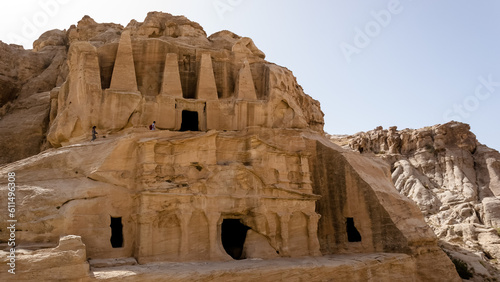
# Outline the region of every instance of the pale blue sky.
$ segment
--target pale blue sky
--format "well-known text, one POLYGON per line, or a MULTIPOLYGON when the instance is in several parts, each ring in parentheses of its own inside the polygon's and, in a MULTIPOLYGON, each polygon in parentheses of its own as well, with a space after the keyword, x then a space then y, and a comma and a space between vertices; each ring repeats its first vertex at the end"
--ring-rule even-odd
POLYGON ((113 22, 126 25, 132 18, 142 22, 148 11, 162 11, 185 16, 203 26, 208 35, 223 29, 230 30, 242 36, 251 37, 259 48, 267 55, 266 59, 292 70, 307 94, 320 101, 325 117, 325 130, 332 134, 349 134, 372 129, 380 125, 386 128, 395 124, 399 128, 418 128, 446 122, 453 119, 469 123, 480 142, 500 150, 500 133, 498 129, 500 114, 500 2, 493 0, 472 1, 458 0, 427 1, 421 0, 346 0, 342 1, 254 0, 181 0, 103 1, 39 0, 35 1, 10 1, 2 4, 0 15, 0 40, 9 43, 18 42, 28 47, 42 32, 53 28, 66 29, 87 14, 99 22, 113 22))

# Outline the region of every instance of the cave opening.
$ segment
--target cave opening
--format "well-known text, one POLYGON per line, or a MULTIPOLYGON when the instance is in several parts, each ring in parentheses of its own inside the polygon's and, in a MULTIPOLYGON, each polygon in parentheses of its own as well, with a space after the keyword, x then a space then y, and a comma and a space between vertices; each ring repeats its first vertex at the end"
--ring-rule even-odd
POLYGON ((111 225, 110 223, 111 231, 111 236, 110 241, 113 248, 119 248, 123 247, 123 231, 122 218, 120 217, 111 217, 111 225))
POLYGON ((182 113, 182 120, 181 127, 180 131, 199 131, 199 125, 198 112, 192 111, 183 110, 182 113))
POLYGON ((250 228, 241 223, 239 219, 224 219, 222 223, 221 230, 221 238, 223 246, 227 254, 229 254, 233 259, 238 260, 245 259, 243 252, 243 248, 245 241, 247 232, 250 228))
POLYGON ((349 243, 350 242, 360 242, 361 240, 361 236, 359 232, 356 228, 354 223, 354 219, 352 218, 346 218, 346 229, 349 243))

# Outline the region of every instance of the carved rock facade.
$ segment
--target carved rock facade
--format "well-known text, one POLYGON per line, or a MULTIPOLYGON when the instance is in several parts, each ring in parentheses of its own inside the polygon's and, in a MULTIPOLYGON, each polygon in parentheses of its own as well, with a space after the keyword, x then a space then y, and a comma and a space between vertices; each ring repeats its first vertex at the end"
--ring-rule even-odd
MULTIPOLYGON (((52 96, 51 123, 48 139, 52 145, 58 146, 88 135, 89 128, 96 124, 98 131, 113 133, 129 127, 145 127, 154 120, 158 129, 179 130, 241 130, 248 127, 313 129, 322 133, 323 118, 318 102, 305 95, 289 71, 265 61, 263 53, 257 49, 251 40, 226 32, 215 33, 208 39, 197 34, 196 41, 203 41, 202 45, 188 45, 190 38, 158 37, 155 29, 148 30, 152 34, 143 35, 144 31, 131 23, 121 34, 118 43, 108 43, 97 47, 88 41, 76 41, 71 44, 68 56, 70 72, 67 82, 61 86, 59 92, 52 96), (222 49, 215 49, 221 42, 225 43, 222 49)), ((153 13, 148 18, 161 16, 153 13)))
MULTIPOLYGON (((228 261, 249 258, 270 259, 274 258, 369 253, 359 256, 373 264, 378 253, 398 253, 380 255, 383 265, 372 268, 349 262, 360 274, 324 262, 330 273, 342 272, 341 277, 363 280, 373 271, 382 279, 386 269, 397 268, 401 273, 391 277, 406 276, 427 281, 458 278, 451 263, 437 246, 435 238, 416 206, 394 190, 387 165, 374 159, 364 158, 333 145, 323 134, 323 115, 317 102, 303 92, 290 71, 265 61, 264 55, 251 40, 224 30, 208 37, 200 26, 184 18, 151 12, 143 23, 133 21, 125 28, 112 24, 98 24, 88 17, 69 29, 64 42, 68 42, 67 79, 50 92, 47 140, 53 147, 33 156, 0 167, 0 174, 15 170, 18 181, 19 241, 24 248, 46 247, 55 254, 61 253, 56 246, 64 235, 79 235, 96 278, 98 265, 137 262, 145 267, 152 262, 228 261), (90 143, 90 129, 96 125, 99 139, 90 143), (155 120, 158 129, 152 132, 146 127, 155 120)), ((35 43, 38 53, 58 42, 47 35, 35 43)), ((75 263, 67 266, 82 270, 87 266, 80 253, 75 263)), ((326 279, 309 271, 296 277, 326 279)), ((7 232, 0 232, 0 241, 7 241, 7 232)), ((158 273, 152 273, 140 279, 154 278, 158 273)), ((46 274, 45 279, 62 279, 46 274)), ((21 271, 21 277, 32 277, 21 271)), ((283 272, 295 267, 287 266, 283 272)))

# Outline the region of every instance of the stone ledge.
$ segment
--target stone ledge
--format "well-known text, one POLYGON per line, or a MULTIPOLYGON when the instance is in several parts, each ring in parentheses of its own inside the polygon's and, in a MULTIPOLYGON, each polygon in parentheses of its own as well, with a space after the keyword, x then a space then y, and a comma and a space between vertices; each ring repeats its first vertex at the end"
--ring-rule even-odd
POLYGON ((161 281, 257 281, 263 282, 268 281, 372 281, 417 281, 415 260, 406 254, 373 253, 368 254, 333 255, 320 257, 282 258, 270 260, 251 259, 226 262, 167 263, 153 263, 141 265, 91 269, 91 277, 100 281, 161 281))
POLYGON ((110 259, 93 259, 89 260, 90 267, 93 268, 103 268, 116 267, 128 265, 137 265, 137 262, 135 258, 112 258, 110 259))

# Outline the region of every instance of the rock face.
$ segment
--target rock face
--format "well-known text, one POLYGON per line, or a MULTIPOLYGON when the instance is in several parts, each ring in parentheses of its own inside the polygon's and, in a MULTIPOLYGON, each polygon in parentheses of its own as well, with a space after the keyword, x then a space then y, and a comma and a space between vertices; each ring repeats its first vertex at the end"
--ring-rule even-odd
POLYGON ((467 124, 452 122, 446 124, 415 130, 408 129, 397 131, 395 127, 385 130, 381 128, 351 136, 331 139, 336 143, 342 144, 365 155, 374 154, 388 162, 392 168, 392 179, 398 191, 412 200, 417 204, 438 237, 448 243, 446 248, 459 258, 468 252, 478 253, 479 257, 467 259, 471 268, 475 265, 476 274, 486 277, 494 277, 500 274, 494 269, 485 269, 483 265, 487 263, 495 263, 500 254, 500 239, 498 231, 500 224, 500 158, 499 152, 479 143, 467 124), (477 262, 482 260, 483 266, 477 262))
MULTIPOLYGON (((265 61, 265 54, 249 39, 224 30, 208 37, 199 25, 184 18, 156 12, 149 14, 143 23, 132 21, 126 28, 113 24, 98 24, 88 16, 67 31, 63 40, 57 40, 61 32, 51 31, 34 43, 39 52, 65 41, 67 45, 67 73, 65 81, 49 92, 27 96, 46 100, 39 105, 48 124, 40 132, 48 142, 44 151, 30 157, 12 156, 19 161, 0 166, 0 175, 16 172, 18 224, 16 239, 21 248, 34 248, 42 244, 54 252, 61 237, 68 234, 80 236, 93 269, 87 278, 123 279, 123 275, 108 275, 94 269, 118 265, 146 270, 153 263, 209 261, 213 267, 216 262, 246 259, 294 259, 326 255, 342 260, 347 253, 360 259, 344 263, 357 273, 347 271, 323 258, 300 277, 322 280, 338 277, 362 281, 368 279, 389 280, 404 276, 421 281, 459 280, 451 262, 437 245, 437 240, 416 206, 398 193, 391 182, 389 165, 375 158, 365 158, 332 144, 323 134, 323 115, 317 102, 304 93, 289 70, 265 61), (90 129, 97 126, 99 139, 90 143, 90 129), (327 271, 324 276, 312 274, 318 265, 327 271), (147 130, 152 121, 156 121, 156 130, 147 130)), ((262 265, 257 267, 272 281, 298 275, 296 269, 289 264, 281 270, 289 274, 279 275, 262 265)), ((130 270, 140 274, 126 279, 157 279, 166 275, 160 272, 146 275, 139 270, 130 270)), ((7 178, 2 178, 0 199, 7 201, 7 178)), ((238 281, 255 278, 255 274, 235 271, 238 281)), ((212 278, 193 273, 174 281, 212 278)), ((6 243, 10 234, 1 226, 0 241, 6 243)), ((60 279, 80 279, 80 271, 60 279)), ((89 267, 79 259, 74 262, 79 267, 89 267)), ((5 119, 21 112, 14 110, 6 114, 5 119)), ((214 271, 226 271, 222 263, 214 271)), ((7 220, 6 214, 0 214, 0 220, 7 220)), ((44 273, 42 279, 54 279, 44 273)))
MULTIPOLYGON (((48 127, 50 103, 50 92, 54 87, 59 86, 65 81, 67 72, 66 59, 66 47, 56 44, 63 44, 64 39, 59 32, 47 32, 52 34, 51 38, 57 37, 60 41, 45 44, 42 49, 41 44, 38 52, 27 51, 17 46, 0 43, 0 136, 0 165, 37 154, 46 147, 46 134, 48 127)), ((40 38, 45 38, 46 33, 40 38)))

